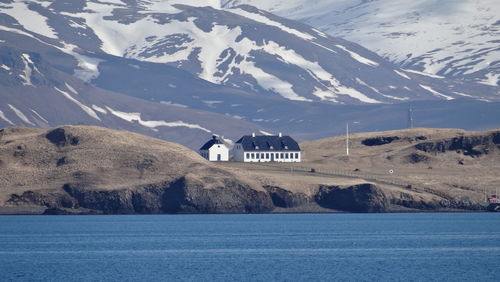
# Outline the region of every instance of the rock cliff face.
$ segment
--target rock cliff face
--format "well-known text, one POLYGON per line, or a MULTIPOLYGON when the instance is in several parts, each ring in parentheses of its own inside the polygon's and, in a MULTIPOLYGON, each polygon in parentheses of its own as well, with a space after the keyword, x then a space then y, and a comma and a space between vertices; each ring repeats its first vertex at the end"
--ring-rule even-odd
POLYGON ((443 153, 447 151, 456 151, 467 156, 479 156, 484 154, 488 154, 491 150, 500 150, 500 130, 487 135, 467 136, 463 136, 440 140, 433 142, 425 142, 414 145, 416 149, 428 153, 443 153))
POLYGON ((256 191, 249 187, 236 182, 230 183, 226 186, 213 189, 204 189, 200 183, 191 183, 184 177, 170 183, 152 184, 133 189, 125 189, 106 191, 89 189, 82 184, 64 184, 61 192, 43 191, 27 191, 19 195, 13 193, 6 204, 15 205, 41 206, 47 209, 44 213, 57 214, 86 213, 121 214, 148 214, 171 213, 264 213, 271 212, 274 207, 268 194, 261 191, 256 191))
POLYGON ((314 199, 322 206, 328 208, 351 212, 382 212, 387 211, 388 202, 384 193, 373 184, 366 183, 347 187, 331 186, 321 186, 314 199))

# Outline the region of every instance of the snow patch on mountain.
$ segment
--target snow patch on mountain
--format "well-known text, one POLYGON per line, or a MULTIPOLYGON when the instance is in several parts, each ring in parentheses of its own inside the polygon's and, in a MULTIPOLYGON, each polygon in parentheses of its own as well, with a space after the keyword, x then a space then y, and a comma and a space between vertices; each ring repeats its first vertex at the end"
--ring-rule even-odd
POLYGON ((430 73, 423 72, 410 69, 404 69, 404 71, 417 74, 430 77, 440 79, 446 78, 443 76, 437 75, 430 73))
POLYGON ((12 125, 14 125, 14 123, 6 117, 4 113, 0 110, 0 118, 7 122, 8 123, 12 125))
POLYGON ((267 136, 271 136, 274 134, 265 131, 263 130, 259 130, 259 132, 263 135, 267 136))
POLYGON ((21 58, 24 64, 24 75, 20 74, 19 76, 24 80, 23 85, 28 86, 33 86, 32 81, 31 83, 31 78, 33 62, 30 59, 28 54, 23 54, 22 53, 21 58), (30 64, 31 62, 31 66, 30 64))
POLYGON ((192 124, 181 121, 168 122, 161 120, 156 121, 154 120, 146 121, 141 118, 141 113, 137 112, 131 112, 131 113, 119 111, 106 106, 106 109, 114 115, 118 117, 131 123, 135 121, 139 123, 140 125, 151 128, 156 131, 156 127, 164 126, 169 127, 185 127, 193 129, 201 130, 210 133, 213 132, 197 124, 192 124))
POLYGON ((7 104, 10 109, 24 122, 31 125, 35 126, 35 124, 31 122, 23 112, 10 104, 7 104))
POLYGON ((169 105, 181 108, 189 108, 189 106, 183 104, 175 103, 171 101, 160 101, 161 104, 169 105))
POLYGON ((400 71, 396 70, 394 70, 394 72, 402 77, 407 79, 410 80, 412 79, 407 75, 400 71))
POLYGON ((103 108, 96 105, 92 105, 91 108, 98 112, 102 113, 103 114, 107 114, 108 112, 103 108))
POLYGON ((268 90, 275 92, 279 94, 283 97, 287 99, 299 101, 311 102, 312 100, 303 97, 297 94, 293 89, 293 85, 290 83, 280 79, 275 76, 271 75, 256 67, 253 62, 247 62, 241 65, 242 70, 244 70, 244 73, 250 74, 254 78, 255 78, 259 85, 268 90))
POLYGON ((475 98, 474 96, 460 92, 454 91, 453 93, 458 95, 461 96, 471 98, 475 98))
POLYGON ((73 94, 78 95, 78 93, 72 86, 65 82, 65 85, 67 89, 73 93, 73 94))
POLYGON ((500 74, 497 74, 489 73, 485 75, 486 77, 486 79, 482 80, 479 81, 479 83, 487 85, 495 86, 499 85, 500 78, 500 74))
POLYGON ((384 97, 395 100, 404 101, 409 100, 409 98, 407 97, 400 98, 400 97, 393 96, 384 94, 377 89, 369 85, 365 82, 358 78, 356 78, 356 82, 371 89, 373 91, 384 97))
POLYGON ((36 116, 46 123, 49 124, 49 122, 36 111, 34 109, 30 109, 36 116))
POLYGON ((0 12, 7 14, 12 17, 16 19, 25 29, 44 36, 55 39, 58 38, 54 30, 49 26, 47 22, 47 18, 43 16, 37 12, 32 10, 28 8, 29 2, 27 1, 16 1, 16 2, 5 4, 4 2, 0 8, 0 12))
POLYGON ((347 49, 347 48, 341 45, 334 45, 338 48, 346 52, 354 59, 359 62, 370 66, 375 67, 379 66, 379 64, 360 55, 347 49))
POLYGON ((96 113, 96 112, 89 107, 85 105, 73 97, 68 93, 56 87, 53 88, 60 93, 65 97, 77 105, 85 112, 90 116, 95 119, 101 121, 101 120, 96 113))
POLYGON ((437 97, 443 98, 447 100, 453 100, 454 98, 443 94, 433 89, 429 86, 424 85, 420 84, 419 85, 420 87, 430 92, 436 96, 437 97))
POLYGON ((103 60, 101 59, 95 58, 83 55, 77 52, 78 47, 72 44, 64 44, 64 47, 57 47, 62 51, 72 56, 77 60, 79 68, 74 71, 74 76, 86 82, 90 82, 93 79, 97 78, 100 75, 98 67, 103 60))
MULTIPOLYGON (((160 13, 175 14, 183 11, 173 6, 178 4, 198 7, 211 7, 215 9, 221 9, 221 5, 220 0, 145 0, 141 3, 144 9, 144 12, 140 11, 143 13, 147 12, 148 13, 160 13)), ((116 0, 120 2, 122 1, 116 0)))
POLYGON ((259 13, 252 13, 248 11, 241 9, 237 8, 235 9, 231 9, 225 10, 234 13, 244 17, 267 25, 276 27, 288 33, 296 36, 306 40, 312 40, 317 38, 309 34, 305 33, 292 28, 290 28, 281 23, 274 21, 267 17, 263 14, 259 13))

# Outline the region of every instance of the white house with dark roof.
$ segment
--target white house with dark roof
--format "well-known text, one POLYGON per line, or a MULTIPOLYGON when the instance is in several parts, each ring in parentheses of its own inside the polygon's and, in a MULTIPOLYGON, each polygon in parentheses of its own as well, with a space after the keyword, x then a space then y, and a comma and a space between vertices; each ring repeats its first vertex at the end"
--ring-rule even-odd
POLYGON ((205 143, 199 150, 199 154, 206 159, 210 161, 229 161, 229 150, 227 146, 216 136, 213 136, 212 139, 205 143))
POLYGON ((301 162, 301 151, 297 142, 289 136, 283 136, 282 134, 271 136, 258 136, 254 133, 251 135, 246 135, 240 138, 235 144, 233 148, 233 153, 234 161, 243 162, 301 162))

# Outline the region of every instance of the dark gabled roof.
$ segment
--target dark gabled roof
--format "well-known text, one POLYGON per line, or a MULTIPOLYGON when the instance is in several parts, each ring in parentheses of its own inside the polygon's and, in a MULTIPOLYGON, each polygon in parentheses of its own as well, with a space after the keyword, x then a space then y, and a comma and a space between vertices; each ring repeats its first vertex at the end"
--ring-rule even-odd
POLYGON ((213 136, 212 139, 205 143, 199 150, 207 150, 211 148, 214 144, 224 144, 217 136, 213 136))
POLYGON ((244 151, 300 151, 300 148, 298 144, 294 139, 289 136, 255 136, 245 135, 238 140, 235 144, 241 144, 244 151))

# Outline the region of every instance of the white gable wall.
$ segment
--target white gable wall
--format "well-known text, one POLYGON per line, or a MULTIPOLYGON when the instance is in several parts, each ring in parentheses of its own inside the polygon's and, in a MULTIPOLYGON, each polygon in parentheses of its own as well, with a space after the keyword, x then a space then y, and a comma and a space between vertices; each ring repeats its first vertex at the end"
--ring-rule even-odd
POLYGON ((229 161, 229 149, 223 144, 214 144, 208 151, 208 160, 211 161, 229 161))

